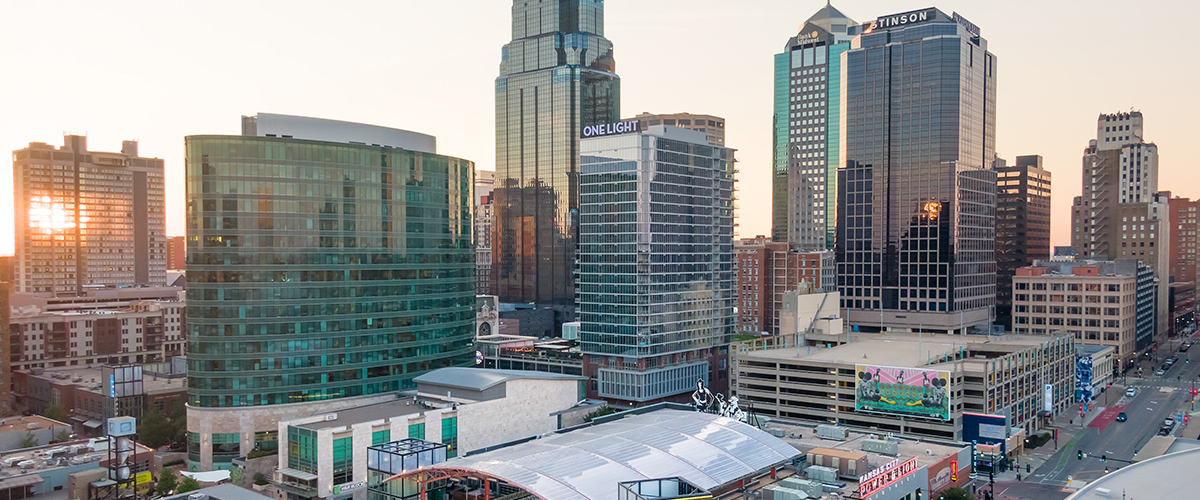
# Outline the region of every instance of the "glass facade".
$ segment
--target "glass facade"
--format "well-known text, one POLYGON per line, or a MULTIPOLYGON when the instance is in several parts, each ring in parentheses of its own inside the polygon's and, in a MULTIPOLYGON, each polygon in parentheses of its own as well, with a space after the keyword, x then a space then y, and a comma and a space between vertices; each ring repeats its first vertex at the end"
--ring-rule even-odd
POLYGON ((446 450, 446 458, 454 458, 457 454, 458 431, 457 424, 457 417, 448 417, 441 420, 441 443, 447 445, 446 450))
POLYGON ((883 327, 885 311, 891 313, 886 324, 946 331, 991 323, 995 297, 995 172, 990 169, 994 157, 996 65, 985 40, 934 8, 926 21, 863 33, 843 55, 843 124, 845 165, 839 173, 837 260, 839 285, 851 325, 883 327))
POLYGON ((494 290, 502 301, 556 305, 557 322, 573 321, 575 290, 573 276, 578 230, 578 141, 583 126, 619 121, 619 79, 615 73, 612 43, 603 37, 603 2, 598 0, 550 0, 542 2, 514 1, 512 9, 512 41, 503 47, 500 74, 496 81, 496 180, 493 192, 496 216, 492 249, 494 290))
POLYGON ((293 426, 288 426, 288 456, 287 467, 312 474, 317 474, 318 450, 317 435, 315 431, 293 426))
POLYGON ((703 134, 658 125, 643 133, 587 139, 582 142, 580 282, 579 306, 581 347, 589 377, 597 378, 599 396, 646 402, 692 390, 697 380, 725 379, 722 351, 730 341, 736 327, 733 263, 733 150, 708 145, 703 134))
POLYGON ((446 445, 415 439, 405 439, 373 446, 367 448, 367 500, 439 500, 447 497, 445 490, 447 481, 443 479, 429 482, 422 488, 420 483, 411 478, 405 478, 387 481, 391 477, 399 473, 442 463, 448 458, 446 445))
POLYGON ((242 407, 304 402, 388 392, 413 387, 412 378, 435 368, 471 365, 474 322, 474 253, 471 243, 473 164, 465 160, 386 147, 269 137, 227 136, 194 136, 186 138, 189 405, 201 407, 242 407))

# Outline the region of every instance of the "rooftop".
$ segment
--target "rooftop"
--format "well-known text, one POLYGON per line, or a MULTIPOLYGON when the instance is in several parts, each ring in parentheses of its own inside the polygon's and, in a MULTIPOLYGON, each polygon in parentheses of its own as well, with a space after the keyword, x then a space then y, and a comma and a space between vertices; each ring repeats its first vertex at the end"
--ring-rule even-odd
POLYGON ((1194 483, 1185 479, 1195 472, 1195 468, 1200 462, 1200 448, 1164 455, 1139 462, 1116 470, 1094 481, 1070 496, 1067 500, 1109 500, 1127 492, 1132 493, 1134 497, 1160 500, 1193 499, 1196 495, 1194 483), (1176 478, 1176 480, 1163 480, 1166 478, 1176 478))
POLYGON ((328 419, 296 425, 298 427, 313 430, 354 425, 367 422, 380 421, 393 417, 417 414, 432 409, 448 407, 454 404, 441 400, 434 400, 427 397, 421 397, 416 401, 411 397, 392 401, 362 406, 324 414, 328 419))
POLYGON ((864 364, 906 367, 917 367, 938 366, 940 358, 951 357, 962 349, 971 350, 980 350, 989 346, 1010 348, 1040 345, 1055 338, 1047 335, 959 335, 924 333, 888 333, 884 334, 862 333, 851 333, 851 342, 828 348, 818 347, 805 347, 761 350, 738 353, 739 358, 771 360, 802 359, 810 361, 837 364, 864 364))
MULTIPOLYGON (((107 448, 94 451, 86 445, 93 443, 106 444, 106 437, 96 439, 82 439, 17 450, 0 452, 0 460, 15 458, 23 459, 20 463, 26 461, 32 462, 24 467, 0 467, 0 481, 33 474, 42 474, 58 468, 94 463, 99 467, 101 462, 109 459, 107 448)), ((152 456, 153 450, 140 444, 135 444, 136 455, 148 458, 152 456)))
POLYGON ((242 136, 274 137, 383 146, 436 154, 436 138, 430 135, 389 127, 336 120, 291 115, 260 113, 252 117, 242 116, 242 136))
MULTIPOLYGON (((845 441, 822 439, 816 435, 814 427, 810 426, 789 424, 773 419, 767 426, 784 430, 783 441, 804 453, 816 448, 823 448, 855 453, 865 453, 868 457, 868 471, 880 466, 898 457, 904 460, 915 456, 919 465, 927 466, 935 464, 948 456, 956 454, 966 446, 923 440, 898 439, 898 455, 894 457, 866 451, 862 449, 862 441, 873 436, 869 433, 850 431, 845 441)), ((885 435, 874 435, 876 439, 886 439, 885 435)))
POLYGON ((430 384, 481 391, 488 389, 511 380, 587 380, 580 376, 536 371, 492 369, 457 367, 450 367, 432 371, 413 379, 419 384, 430 384))
POLYGON ((1076 344, 1075 349, 1076 355, 1081 356, 1089 356, 1098 353, 1107 349, 1112 350, 1111 346, 1098 345, 1082 344, 1076 344))
POLYGON ((232 484, 219 484, 219 485, 208 487, 177 495, 162 498, 161 500, 187 500, 191 495, 198 494, 207 494, 211 500, 275 500, 271 497, 265 496, 248 489, 239 487, 232 484))
POLYGON ((519 487, 539 497, 560 500, 607 499, 615 497, 618 483, 648 479, 678 477, 710 491, 791 459, 798 454, 796 449, 765 432, 736 420, 699 412, 668 409, 660 409, 578 429, 476 455, 452 459, 425 469, 467 469, 481 472, 519 487))
MULTIPOLYGON (((102 389, 103 380, 101 367, 94 367, 56 368, 46 369, 40 374, 35 374, 35 370, 43 369, 19 370, 33 377, 49 380, 52 384, 65 385, 73 385, 86 391, 99 393, 102 389)), ((187 387, 186 377, 167 378, 143 372, 143 393, 150 394, 178 391, 186 391, 187 387)))
POLYGON ((17 431, 24 432, 27 430, 42 429, 48 429, 54 427, 69 429, 71 424, 61 422, 37 415, 28 416, 0 418, 0 433, 17 431), (36 428, 30 428, 29 424, 37 424, 36 428))

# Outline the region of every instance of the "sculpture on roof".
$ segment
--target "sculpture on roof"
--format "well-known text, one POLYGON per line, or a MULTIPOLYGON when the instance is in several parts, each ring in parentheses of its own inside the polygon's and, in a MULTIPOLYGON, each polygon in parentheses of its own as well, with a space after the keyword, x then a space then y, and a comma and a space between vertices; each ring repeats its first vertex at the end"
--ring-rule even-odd
POLYGON ((714 394, 706 387, 702 379, 698 379, 696 391, 692 394, 693 406, 698 412, 714 414, 744 422, 748 422, 748 415, 739 406, 739 399, 735 396, 731 397, 727 402, 721 394, 714 394))

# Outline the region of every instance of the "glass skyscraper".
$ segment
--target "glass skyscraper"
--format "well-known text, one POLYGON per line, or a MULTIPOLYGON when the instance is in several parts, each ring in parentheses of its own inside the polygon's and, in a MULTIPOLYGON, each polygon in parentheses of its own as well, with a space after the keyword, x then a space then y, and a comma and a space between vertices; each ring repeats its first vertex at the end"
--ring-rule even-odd
POLYGON ((772 240, 776 242, 789 242, 794 249, 820 250, 833 249, 836 229, 836 177, 841 139, 839 125, 843 103, 840 94, 840 55, 850 48, 849 40, 860 30, 855 22, 830 5, 826 5, 800 26, 800 32, 788 40, 784 52, 775 55, 774 67, 773 180, 772 240))
POLYGON ((581 348, 584 355, 584 374, 592 380, 588 396, 630 402, 647 402, 690 394, 701 379, 715 392, 728 392, 727 348, 736 327, 733 261, 733 150, 709 145, 706 133, 657 124, 644 131, 582 140, 579 316, 581 348))
POLYGON ((536 2, 516 0, 512 8, 512 41, 503 47, 500 75, 496 80, 496 142, 495 223, 492 255, 495 292, 503 302, 535 303, 554 307, 556 323, 573 321, 575 297, 573 273, 577 243, 579 197, 578 192, 579 137, 583 126, 619 121, 619 80, 615 72, 612 43, 603 37, 603 0, 548 0, 536 2))
POLYGON ((190 136, 186 138, 188 310, 189 469, 228 468, 230 458, 275 446, 275 424, 281 418, 337 409, 340 401, 362 402, 373 397, 395 398, 390 392, 414 387, 413 377, 437 368, 473 363, 475 267, 471 235, 473 162, 434 153, 432 137, 394 129, 307 118, 262 114, 244 119, 242 136, 190 136))
POLYGON ((866 330, 893 327, 955 332, 992 323, 996 279, 995 240, 996 173, 989 168, 994 157, 996 63, 977 27, 957 14, 951 16, 933 8, 878 18, 869 24, 841 57, 844 147, 838 179, 837 277, 850 325, 866 330))

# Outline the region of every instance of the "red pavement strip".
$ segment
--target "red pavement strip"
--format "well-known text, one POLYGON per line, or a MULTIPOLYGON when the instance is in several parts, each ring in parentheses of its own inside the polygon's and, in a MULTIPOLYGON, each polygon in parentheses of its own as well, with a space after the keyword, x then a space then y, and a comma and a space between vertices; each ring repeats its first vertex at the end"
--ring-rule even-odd
POLYGON ((1096 428, 1101 431, 1114 421, 1117 415, 1124 410, 1125 406, 1118 406, 1120 407, 1107 408, 1094 418, 1088 425, 1090 427, 1096 428))

